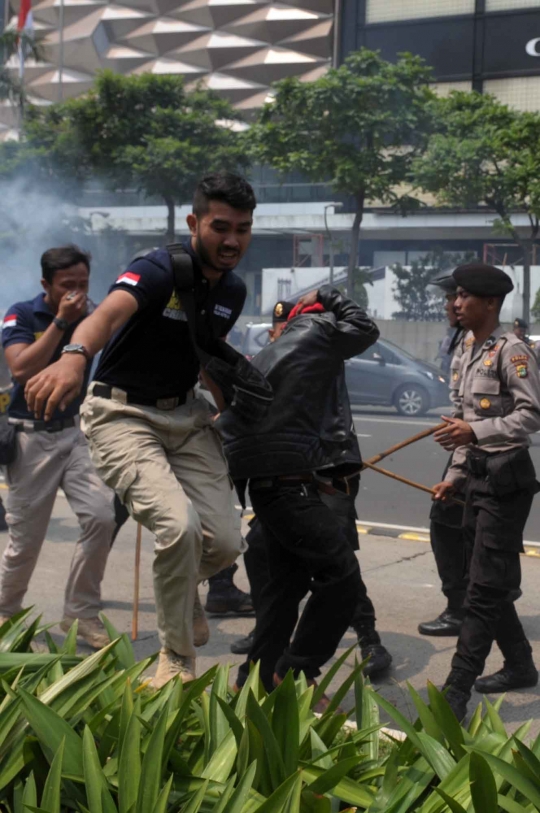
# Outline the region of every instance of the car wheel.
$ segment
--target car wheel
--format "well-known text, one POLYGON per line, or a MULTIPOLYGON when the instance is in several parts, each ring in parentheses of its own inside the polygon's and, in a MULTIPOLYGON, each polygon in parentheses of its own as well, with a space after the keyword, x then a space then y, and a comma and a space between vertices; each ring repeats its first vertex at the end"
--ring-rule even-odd
POLYGON ((397 390, 394 399, 394 404, 398 412, 402 415, 409 417, 419 416, 425 414, 429 407, 429 398, 427 392, 422 388, 414 384, 404 385, 397 390))

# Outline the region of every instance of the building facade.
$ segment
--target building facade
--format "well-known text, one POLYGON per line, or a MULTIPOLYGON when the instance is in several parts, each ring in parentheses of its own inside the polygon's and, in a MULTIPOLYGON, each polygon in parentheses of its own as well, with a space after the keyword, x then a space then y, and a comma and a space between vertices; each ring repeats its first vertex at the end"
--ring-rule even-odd
POLYGON ((385 59, 393 60, 399 52, 407 51, 422 56, 432 68, 440 92, 445 93, 452 89, 473 90, 492 94, 503 102, 521 110, 540 110, 540 0, 338 0, 338 61, 342 61, 348 53, 363 46, 380 52, 385 59))

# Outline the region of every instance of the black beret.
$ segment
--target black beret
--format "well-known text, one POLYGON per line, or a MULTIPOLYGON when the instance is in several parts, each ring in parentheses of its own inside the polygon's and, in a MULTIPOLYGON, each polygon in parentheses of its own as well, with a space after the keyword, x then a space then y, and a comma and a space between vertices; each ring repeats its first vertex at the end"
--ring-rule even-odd
POLYGON ((287 301, 278 301, 275 305, 273 309, 272 319, 274 323, 281 322, 286 322, 292 310, 296 306, 292 303, 287 301))
POLYGON ((457 284, 453 278, 452 274, 446 272, 439 276, 432 279, 429 283, 429 285, 437 286, 446 292, 446 293, 455 294, 457 289, 457 284))
POLYGON ((513 323, 513 327, 516 328, 528 329, 528 325, 526 321, 520 318, 516 318, 513 323))
POLYGON ((456 284, 472 295, 483 297, 496 296, 504 296, 513 290, 514 286, 510 276, 501 269, 490 265, 479 262, 472 263, 460 266, 455 269, 452 276, 456 284))

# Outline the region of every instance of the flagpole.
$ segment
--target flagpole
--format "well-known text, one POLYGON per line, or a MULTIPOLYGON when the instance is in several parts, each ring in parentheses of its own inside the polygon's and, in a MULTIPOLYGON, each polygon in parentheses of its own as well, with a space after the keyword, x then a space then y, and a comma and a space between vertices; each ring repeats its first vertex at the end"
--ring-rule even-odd
POLYGON ((64 0, 60 0, 59 30, 59 56, 58 79, 58 91, 59 101, 63 101, 63 80, 64 58, 64 0))

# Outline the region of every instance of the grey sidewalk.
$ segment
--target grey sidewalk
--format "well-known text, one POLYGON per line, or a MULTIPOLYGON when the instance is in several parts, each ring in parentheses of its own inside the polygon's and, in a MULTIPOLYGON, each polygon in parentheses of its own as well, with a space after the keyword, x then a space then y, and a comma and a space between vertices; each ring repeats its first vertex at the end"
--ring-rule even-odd
MULTIPOLYGON (((408 681, 423 694, 428 680, 440 686, 446 675, 455 643, 453 638, 426 638, 417 633, 418 623, 436 616, 443 606, 430 546, 424 542, 408 541, 368 535, 361 537, 360 559, 364 576, 378 615, 378 627, 384 643, 394 656, 393 668, 387 678, 377 684, 382 694, 409 716, 414 716, 406 685, 408 681)), ((62 495, 57 500, 48 535, 27 598, 27 605, 34 604, 47 621, 61 620, 63 591, 78 525, 62 495)), ((104 611, 120 631, 130 632, 133 594, 133 575, 136 525, 130 520, 122 530, 111 553, 104 582, 104 611)), ((135 645, 137 657, 142 657, 157 650, 159 646, 155 625, 154 603, 151 573, 152 537, 144 530, 141 571, 139 638, 135 645)), ((197 667, 200 674, 216 662, 238 664, 243 658, 230 654, 229 647, 235 639, 247 633, 253 625, 252 618, 236 619, 210 619, 211 639, 208 645, 201 649, 197 667)), ((536 662, 540 665, 540 596, 537 587, 540 576, 540 559, 522 557, 524 597, 519 602, 518 609, 535 651, 536 662)), ((526 720, 534 718, 533 733, 540 732, 540 689, 533 689, 509 694, 503 707, 503 719, 511 731, 526 720)), ((501 667, 503 659, 495 649, 486 666, 490 672, 501 667)), ((341 652, 355 643, 355 638, 351 630, 343 639, 341 652)), ((236 580, 239 586, 248 589, 242 562, 236 580)), ((3 551, 8 534, 0 534, 0 547, 3 551)), ((350 666, 345 666, 336 682, 345 677, 350 666)), ((473 699, 478 702, 481 696, 475 695, 473 699)), ((354 655, 348 659, 352 666, 354 655)))

